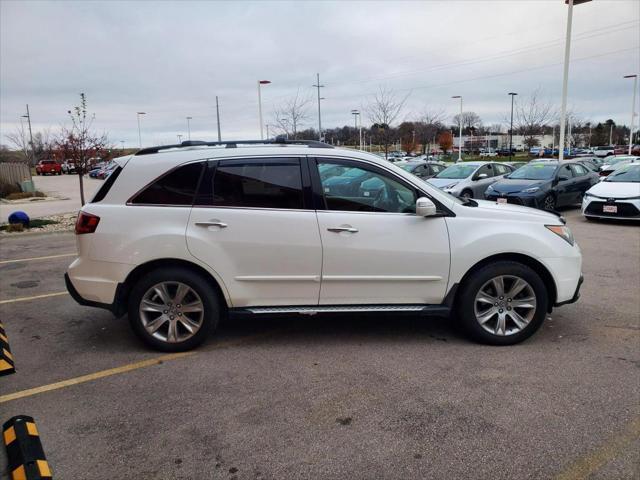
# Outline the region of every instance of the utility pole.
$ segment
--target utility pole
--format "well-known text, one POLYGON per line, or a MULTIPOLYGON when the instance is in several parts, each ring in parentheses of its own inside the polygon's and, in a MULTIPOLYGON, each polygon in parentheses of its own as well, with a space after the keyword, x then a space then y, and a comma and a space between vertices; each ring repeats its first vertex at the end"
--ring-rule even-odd
POLYGON ((321 115, 321 103, 320 88, 322 88, 325 86, 320 84, 319 75, 319 73, 317 73, 317 83, 312 86, 317 88, 317 92, 318 112, 318 130, 319 140, 322 141, 322 136, 321 115))
POLYGON ((190 120, 194 117, 188 116, 186 118, 187 121, 188 137, 189 142, 191 139, 190 124, 190 120))
POLYGON ((633 144, 634 122, 636 114, 635 113, 636 95, 638 74, 632 75, 627 75, 623 78, 634 78, 633 86, 633 90, 631 112, 631 120, 629 134, 629 140, 628 155, 631 155, 633 144))
POLYGON ((32 134, 32 129, 30 115, 29 109, 29 105, 27 103, 26 106, 26 115, 23 115, 23 118, 27 118, 28 122, 29 133, 30 141, 29 140, 31 151, 31 156, 30 163, 33 163, 35 156, 33 141, 32 134))
POLYGON ((612 144, 612 139, 613 127, 613 123, 611 123, 610 128, 609 145, 610 147, 612 144))
POLYGON ((139 148, 142 148, 141 135, 140 115, 144 115, 147 113, 145 112, 137 112, 138 133, 139 135, 139 148))
POLYGON ((221 133, 220 118, 219 109, 218 96, 216 96, 216 110, 217 124, 218 142, 221 142, 221 133))
POLYGON ((351 114, 354 115, 354 127, 356 135, 358 135, 358 117, 360 113, 358 110, 353 110, 352 109, 351 114))

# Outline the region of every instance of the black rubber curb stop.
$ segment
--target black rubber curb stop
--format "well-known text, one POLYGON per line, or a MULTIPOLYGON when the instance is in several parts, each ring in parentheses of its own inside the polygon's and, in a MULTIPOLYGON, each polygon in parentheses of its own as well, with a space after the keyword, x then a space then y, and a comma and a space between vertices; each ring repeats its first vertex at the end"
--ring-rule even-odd
POLYGON ((39 480, 52 479, 52 475, 47 461, 46 460, 38 432, 33 418, 25 415, 20 415, 12 418, 3 424, 3 439, 6 447, 8 458, 10 476, 11 480, 39 480))
POLYGON ((15 373, 15 367, 13 357, 10 350, 7 336, 2 323, 0 321, 0 376, 6 375, 10 374, 15 373))

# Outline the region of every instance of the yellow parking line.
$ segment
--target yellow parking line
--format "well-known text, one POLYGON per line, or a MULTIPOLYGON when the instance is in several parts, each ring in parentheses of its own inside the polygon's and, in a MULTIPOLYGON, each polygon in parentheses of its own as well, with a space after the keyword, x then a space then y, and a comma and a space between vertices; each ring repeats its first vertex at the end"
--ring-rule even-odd
POLYGON ((73 256, 77 256, 77 253, 68 253, 64 254, 52 255, 47 256, 35 257, 18 259, 8 260, 4 260, 0 261, 0 264, 8 264, 22 262, 42 260, 52 259, 73 256))
POLYGON ((11 299, 4 300, 0 300, 0 304, 4 304, 11 303, 27 301, 58 296, 65 295, 69 294, 65 290, 64 292, 60 292, 45 294, 38 295, 26 297, 22 297, 11 299))
MULTIPOLYGON (((153 358, 105 370, 38 387, 20 391, 0 396, 0 404, 19 399, 91 381, 110 376, 124 373, 151 366, 160 364, 167 361, 174 360, 188 356, 195 355, 198 351, 191 351, 168 354, 153 358)), ((215 349, 227 347, 242 344, 253 339, 267 336, 275 332, 271 332, 258 334, 249 336, 236 340, 221 342, 212 347, 215 349)))
POLYGON ((608 463, 625 450, 629 445, 640 437, 640 418, 635 418, 623 432, 617 435, 604 445, 595 451, 579 459, 563 472, 556 476, 556 480, 571 480, 586 479, 593 473, 608 463))

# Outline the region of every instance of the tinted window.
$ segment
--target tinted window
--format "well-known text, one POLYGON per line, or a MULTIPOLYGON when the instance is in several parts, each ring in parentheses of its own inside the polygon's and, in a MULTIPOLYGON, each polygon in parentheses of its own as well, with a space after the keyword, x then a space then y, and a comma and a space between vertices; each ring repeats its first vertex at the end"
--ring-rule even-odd
POLYGON ((444 170, 445 167, 444 166, 432 164, 431 167, 431 168, 434 173, 438 173, 444 170))
POLYGON ((573 172, 570 167, 569 165, 565 165, 560 168, 560 169, 558 173, 558 177, 565 177, 569 178, 569 179, 573 177, 573 172))
POLYGON ((477 179, 479 175, 484 174, 488 177, 490 177, 494 176, 494 170, 491 165, 492 164, 488 164, 483 166, 477 171, 476 177, 477 179))
MULTIPOLYGON (((303 197, 300 165, 298 159, 273 159, 268 161, 244 160, 224 161, 219 163, 214 175, 213 186, 213 205, 220 206, 249 207, 299 209, 303 209, 303 197)), ((329 176, 333 172, 324 172, 329 176)))
POLYGON ((192 205, 195 194, 203 167, 204 163, 193 163, 178 168, 158 179, 135 197, 131 203, 136 204, 165 205, 192 205))
MULTIPOLYGON (((415 213, 416 196, 414 190, 402 184, 390 176, 369 169, 366 165, 356 167, 350 167, 348 171, 343 174, 321 179, 322 187, 325 199, 325 205, 328 210, 343 211, 405 213, 415 213)), ((320 161, 318 170, 323 170, 325 165, 335 165, 328 161, 320 161)))

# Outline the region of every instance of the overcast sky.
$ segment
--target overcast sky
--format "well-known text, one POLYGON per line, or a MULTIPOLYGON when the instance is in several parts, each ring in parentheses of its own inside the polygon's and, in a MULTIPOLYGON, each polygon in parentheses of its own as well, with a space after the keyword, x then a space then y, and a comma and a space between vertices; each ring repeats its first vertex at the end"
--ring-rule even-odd
MULTIPOLYGON (((459 107, 452 95, 464 96, 464 110, 478 113, 486 125, 502 121, 509 110, 509 90, 525 97, 537 88, 559 108, 567 8, 562 0, 489 0, 401 2, 329 1, 313 2, 99 1, 45 2, 0 0, 0 143, 8 143, 3 136, 17 126, 28 102, 34 129, 55 128, 67 120, 66 111, 78 102, 78 92, 85 92, 97 129, 106 131, 114 144, 138 145, 136 111, 148 112, 141 120, 144 145, 174 142, 178 133, 186 136, 186 116, 191 116, 192 138, 216 140, 215 96, 219 95, 223 138, 259 138, 256 81, 262 78, 274 82, 263 88, 264 123, 273 123, 273 108, 297 92, 312 99, 306 126, 317 127, 315 74, 319 73, 323 87, 322 116, 324 128, 354 124, 349 110, 364 107, 381 86, 409 96, 401 119, 413 119, 426 109, 445 110, 448 122, 459 107)), ((574 8, 568 105, 582 118, 600 122, 612 117, 617 123, 629 123, 633 82, 622 77, 640 70, 640 0, 595 0, 574 8)))

